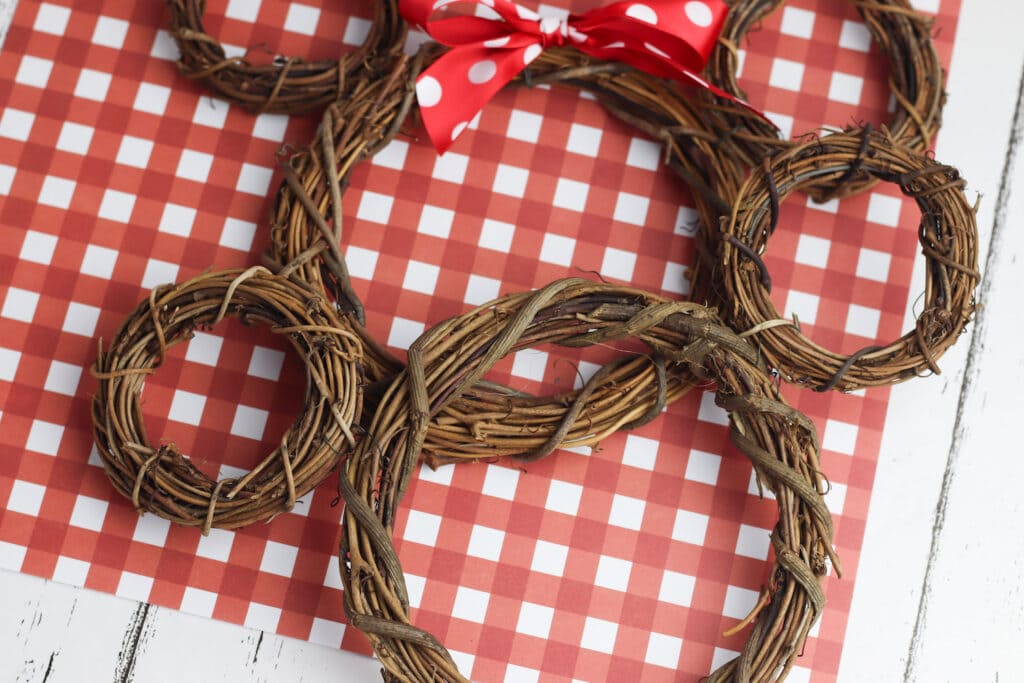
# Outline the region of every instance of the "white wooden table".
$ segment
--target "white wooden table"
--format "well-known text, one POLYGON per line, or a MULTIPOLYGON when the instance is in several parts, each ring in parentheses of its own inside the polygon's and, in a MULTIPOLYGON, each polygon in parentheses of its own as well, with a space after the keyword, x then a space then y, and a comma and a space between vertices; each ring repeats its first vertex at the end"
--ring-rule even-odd
MULTIPOLYGON (((1024 524, 1024 463, 1014 431, 1024 402, 1019 395, 1024 384, 1024 316, 1021 311, 1017 261, 1024 258, 1024 43, 1018 34, 1024 26, 1024 3, 995 0, 964 0, 948 83, 949 98, 936 157, 959 167, 981 200, 978 217, 984 278, 977 297, 983 306, 964 338, 943 360, 945 374, 900 385, 892 393, 840 671, 840 681, 1024 682, 1024 524)), ((0 571, 0 682, 133 681, 361 681, 377 679, 378 664, 361 656, 14 573, 0 571)), ((15 2, 0 0, 0 41, 5 34, 15 2)), ((912 293, 923 289, 923 263, 918 261, 912 293)))

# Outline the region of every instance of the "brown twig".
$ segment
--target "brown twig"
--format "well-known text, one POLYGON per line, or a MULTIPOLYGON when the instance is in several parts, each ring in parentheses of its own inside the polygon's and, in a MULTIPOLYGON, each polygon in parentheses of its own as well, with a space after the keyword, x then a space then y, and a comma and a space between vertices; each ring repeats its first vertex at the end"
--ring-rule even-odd
MULTIPOLYGON (((923 152, 929 149, 941 123, 941 114, 945 99, 943 70, 932 40, 932 20, 916 12, 908 0, 852 0, 876 43, 888 60, 890 88, 898 104, 893 116, 885 125, 896 142, 914 151, 923 152)), ((764 159, 791 148, 800 142, 781 139, 778 131, 772 125, 736 103, 707 94, 703 96, 708 118, 733 156, 742 160, 748 166, 756 166, 764 159)), ((739 62, 738 47, 750 29, 782 4, 784 0, 727 0, 730 10, 719 41, 705 69, 706 79, 732 95, 746 99, 737 79, 739 62)), ((866 175, 853 173, 850 177, 835 177, 809 185, 803 189, 819 201, 854 194, 870 187, 876 180, 866 175)))
POLYGON ((365 631, 385 669, 385 680, 425 681, 423 671, 434 681, 466 681, 437 640, 411 624, 404 577, 391 539, 396 512, 419 456, 431 457, 430 422, 473 389, 475 382, 502 357, 519 349, 544 343, 580 346, 637 338, 675 374, 700 374, 717 382, 719 402, 731 411, 731 441, 751 459, 759 478, 776 494, 780 514, 772 540, 776 558, 768 574, 782 588, 764 596, 763 603, 750 617, 753 626, 748 644, 739 657, 716 672, 714 680, 778 681, 792 664, 825 602, 820 583, 827 557, 839 573, 838 561, 832 548, 832 521, 822 498, 825 482, 819 475, 818 442, 812 422, 783 402, 771 377, 759 363, 756 349, 721 324, 707 308, 686 302, 671 301, 634 289, 575 279, 559 280, 536 292, 512 295, 434 326, 409 349, 409 366, 390 385, 367 430, 370 435, 345 462, 340 490, 346 502, 340 556, 347 614, 353 624, 365 631))
POLYGON ((882 131, 870 132, 861 130, 829 135, 777 154, 768 166, 754 172, 739 192, 731 214, 715 243, 720 245, 718 264, 702 291, 722 293, 714 298, 724 318, 737 330, 760 329, 749 337, 786 380, 824 390, 832 388, 848 391, 863 387, 893 384, 937 369, 936 361, 955 342, 975 311, 974 292, 980 278, 977 268, 978 239, 975 212, 963 192, 964 182, 956 170, 896 143, 882 131), (778 200, 817 182, 845 176, 851 167, 872 180, 898 183, 905 194, 914 198, 922 214, 918 235, 926 265, 925 309, 915 328, 889 344, 865 348, 852 355, 839 354, 813 343, 795 326, 758 327, 781 317, 770 299, 763 256, 769 240, 774 187, 778 189, 778 200))
POLYGON ((200 527, 206 534, 211 527, 234 528, 266 519, 291 508, 297 499, 315 487, 333 470, 341 456, 355 446, 352 430, 362 408, 360 360, 363 346, 344 320, 307 288, 258 266, 248 270, 207 273, 178 285, 158 287, 127 319, 105 351, 101 350, 93 369, 99 385, 92 404, 95 442, 109 478, 120 493, 129 498, 140 513, 148 511, 183 525, 200 527), (272 331, 285 335, 304 361, 311 384, 303 411, 282 437, 281 444, 246 475, 223 490, 228 480, 216 481, 195 467, 173 444, 151 445, 141 419, 140 397, 145 377, 161 365, 164 349, 189 340, 197 328, 214 324, 227 314, 270 325, 272 331))
POLYGON ((206 0, 168 0, 170 15, 170 32, 180 48, 179 69, 184 76, 202 83, 220 97, 255 112, 299 113, 320 108, 344 96, 344 85, 349 77, 358 76, 369 70, 368 65, 379 60, 389 64, 401 51, 406 33, 406 26, 399 16, 395 0, 382 0, 374 3, 375 18, 368 36, 362 45, 336 59, 307 62, 297 57, 280 58, 269 64, 252 63, 247 57, 227 58, 222 45, 205 31, 202 23, 206 0))

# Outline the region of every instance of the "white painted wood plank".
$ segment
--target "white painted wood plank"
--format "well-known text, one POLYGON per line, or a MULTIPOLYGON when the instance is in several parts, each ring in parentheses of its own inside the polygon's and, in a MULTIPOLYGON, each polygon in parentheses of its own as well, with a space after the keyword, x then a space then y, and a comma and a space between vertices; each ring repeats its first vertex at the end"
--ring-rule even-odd
POLYGON ((378 680, 380 665, 371 658, 331 648, 132 601, 23 574, 0 570, 0 653, 0 680, 21 683, 80 683, 84 681, 131 681, 154 683, 249 681, 256 683, 342 683, 378 680))
MULTIPOLYGON (((840 669, 840 681, 902 680, 907 664, 931 548, 933 525, 951 445, 969 345, 967 336, 942 359, 943 375, 911 382, 893 388, 840 669)), ((970 183, 969 191, 984 194, 978 217, 983 263, 992 231, 996 196, 1000 186, 1024 50, 1016 34, 1024 22, 1024 5, 1003 3, 996 0, 964 0, 948 83, 949 97, 937 151, 939 160, 958 166, 970 183)), ((937 628, 959 633, 955 615, 945 613, 934 622, 937 628)), ((982 514, 958 510, 965 523, 985 530, 982 514)), ((923 290, 924 263, 916 263, 912 293, 923 290)), ((908 303, 907 328, 913 323, 913 300, 908 303)), ((1015 285, 1004 272, 1001 285, 1008 289, 1015 285)), ((922 682, 946 679, 922 677, 922 682)), ((980 532, 997 535, 997 529, 980 532)), ((981 680, 971 677, 951 680, 981 680)))
POLYGON ((380 665, 370 658, 331 648, 166 609, 153 607, 146 622, 150 631, 140 642, 135 658, 134 680, 156 683, 179 683, 183 681, 225 682, 248 681, 267 683, 281 683, 300 681, 304 683, 372 681, 379 678, 380 665))
POLYGON ((18 0, 0 0, 0 47, 2 47, 11 23, 18 0))
POLYGON ((0 681, 16 681, 20 683, 53 683, 57 681, 112 681, 118 668, 121 651, 125 648, 124 635, 140 606, 136 602, 8 571, 0 571, 0 651, 0 681))
POLYGON ((1019 655, 1024 638, 1024 504, 1020 486, 1024 479, 1024 465, 1014 427, 1020 423, 1022 402, 1019 395, 1024 378, 1024 351, 1020 343, 1024 330, 1024 319, 1021 315, 1018 262, 1024 259, 1024 233, 1019 228, 1024 216, 1024 89, 1021 90, 1002 203, 996 206, 996 223, 985 283, 981 289, 986 306, 975 335, 945 487, 935 526, 935 540, 917 632, 907 669, 907 681, 1024 681, 1024 662, 1019 655))

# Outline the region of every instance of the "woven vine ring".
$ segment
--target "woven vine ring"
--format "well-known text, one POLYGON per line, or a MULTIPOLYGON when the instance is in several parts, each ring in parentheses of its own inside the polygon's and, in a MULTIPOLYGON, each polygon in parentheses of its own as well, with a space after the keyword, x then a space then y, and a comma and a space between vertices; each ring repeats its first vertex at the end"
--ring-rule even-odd
POLYGON ((381 57, 391 57, 401 53, 407 27, 398 14, 396 0, 380 0, 374 3, 375 16, 368 35, 360 47, 333 60, 306 61, 297 57, 278 57, 268 64, 253 63, 245 57, 227 57, 223 46, 205 31, 202 22, 206 0, 169 0, 170 16, 170 31, 180 48, 179 68, 184 76, 201 82, 220 97, 257 112, 299 113, 319 108, 335 100, 345 89, 347 80, 367 70, 369 62, 381 57))
POLYGON ((108 476, 117 490, 141 512, 149 511, 178 524, 200 527, 206 534, 211 527, 233 528, 270 518, 293 507, 296 500, 319 484, 355 444, 353 430, 361 410, 361 343, 323 298, 309 289, 258 266, 244 271, 233 270, 204 274, 180 284, 156 287, 126 320, 106 350, 101 349, 93 371, 99 382, 92 406, 95 440, 108 476), (308 384, 304 409, 281 439, 280 445, 244 477, 216 481, 202 472, 170 442, 154 446, 145 432, 140 401, 144 380, 160 366, 168 349, 191 338, 195 330, 215 325, 227 315, 270 326, 272 331, 285 336, 305 362, 308 384))
MULTIPOLYGON (((342 198, 347 179, 355 165, 380 150, 397 135, 414 105, 415 78, 440 52, 428 49, 381 78, 367 79, 351 86, 353 95, 327 108, 316 139, 305 151, 292 157, 284 168, 285 177, 273 209, 268 263, 291 270, 307 281, 321 286, 344 307, 362 317, 362 308, 352 290, 338 244, 342 234, 342 198)), ((718 149, 718 136, 707 124, 699 109, 670 83, 638 72, 622 64, 599 62, 567 47, 544 51, 515 82, 519 85, 563 85, 590 91, 611 113, 665 146, 664 164, 690 185, 699 214, 706 219, 726 213, 743 177, 743 169, 726 151, 718 149)))
POLYGON ((723 223, 719 269, 714 278, 723 291, 722 314, 736 330, 747 330, 769 365, 778 369, 785 380, 823 390, 837 388, 844 391, 896 383, 929 371, 939 374, 938 359, 957 339, 975 311, 974 290, 980 278, 977 268, 978 239, 975 212, 962 191, 966 184, 957 170, 894 143, 891 137, 879 132, 858 131, 829 135, 777 155, 756 169, 741 189, 729 220, 723 223), (925 293, 915 327, 897 340, 882 346, 869 346, 849 355, 835 353, 808 340, 795 324, 782 319, 770 299, 771 277, 762 257, 778 221, 779 204, 791 193, 818 182, 862 177, 896 183, 904 193, 915 200, 921 212, 918 237, 926 263, 925 293))
MULTIPOLYGON (((897 143, 919 152, 929 149, 941 122, 941 111, 945 101, 943 70, 931 38, 932 20, 916 12, 909 0, 854 0, 854 4, 864 20, 872 36, 888 59, 890 88, 895 101, 895 112, 886 127, 897 143)), ((782 140, 772 126, 736 103, 707 96, 705 100, 714 125, 727 140, 729 149, 751 166, 756 165, 764 158, 797 145, 799 141, 782 140)), ((728 0, 730 11, 718 43, 706 67, 706 79, 734 96, 746 97, 737 82, 740 43, 750 28, 781 4, 784 0, 728 0)), ((804 188, 806 192, 819 200, 854 194, 867 188, 875 181, 869 177, 861 176, 856 178, 832 178, 804 188)))
MULTIPOLYGON (((355 165, 383 147, 397 134, 414 104, 414 81, 423 64, 437 54, 429 51, 398 65, 387 79, 364 79, 351 85, 353 96, 328 107, 314 142, 284 166, 284 179, 272 214, 271 237, 266 263, 277 272, 292 274, 315 285, 360 320, 364 311, 351 285, 341 249, 343 221, 342 200, 347 179, 355 165)), ((657 414, 665 404, 683 394, 690 386, 681 378, 652 364, 635 360, 608 370, 603 383, 581 391, 541 399, 482 382, 448 405, 440 418, 431 421, 424 453, 430 463, 509 456, 535 459, 561 445, 581 446, 595 443, 617 429, 635 426, 657 414), (616 398, 617 388, 629 387, 635 402, 625 412, 616 398)), ((666 145, 666 164, 691 186, 701 215, 727 213, 728 205, 714 190, 721 187, 739 189, 741 170, 713 147, 715 138, 690 103, 673 86, 618 64, 594 62, 572 50, 548 50, 532 63, 525 77, 532 84, 562 83, 592 91, 611 112, 666 145)), ((385 384, 403 367, 353 321, 365 344, 365 370, 370 381, 385 384)))
POLYGON ((340 552, 346 614, 351 624, 367 634, 385 670, 385 680, 418 681, 466 681, 436 637, 410 623, 408 591, 392 540, 396 511, 414 470, 430 421, 506 354, 544 343, 576 347, 634 339, 642 341, 663 364, 683 366, 695 376, 716 382, 718 404, 731 412, 731 441, 752 460, 759 480, 775 494, 780 516, 771 537, 775 556, 760 601, 742 625, 753 624, 741 654, 711 675, 710 681, 776 681, 786 676, 825 602, 820 583, 830 561, 839 569, 832 547, 832 522, 822 496, 817 437, 812 422, 782 401, 771 379, 759 363, 756 349, 718 321, 710 310, 689 302, 672 301, 631 288, 567 278, 535 292, 504 297, 430 329, 409 348, 409 364, 388 389, 364 440, 345 463, 339 486, 346 503, 340 552))

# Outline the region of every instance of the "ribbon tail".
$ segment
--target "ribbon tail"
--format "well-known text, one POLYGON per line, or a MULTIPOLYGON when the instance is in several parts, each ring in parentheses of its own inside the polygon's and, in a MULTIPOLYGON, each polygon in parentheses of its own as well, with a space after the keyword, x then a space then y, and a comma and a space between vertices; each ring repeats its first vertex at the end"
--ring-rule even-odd
POLYGON ((417 79, 416 91, 424 126, 435 148, 443 155, 490 99, 526 67, 526 57, 539 55, 539 48, 529 45, 507 49, 501 49, 475 45, 454 48, 440 58, 417 79))
POLYGON ((761 119, 775 129, 780 130, 775 122, 770 119, 766 113, 755 107, 743 99, 735 96, 723 90, 717 86, 692 73, 687 70, 683 70, 683 78, 689 83, 707 90, 717 97, 738 104, 754 115, 761 119))

